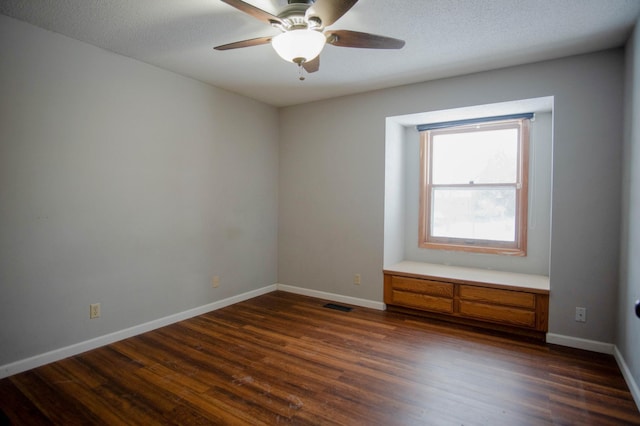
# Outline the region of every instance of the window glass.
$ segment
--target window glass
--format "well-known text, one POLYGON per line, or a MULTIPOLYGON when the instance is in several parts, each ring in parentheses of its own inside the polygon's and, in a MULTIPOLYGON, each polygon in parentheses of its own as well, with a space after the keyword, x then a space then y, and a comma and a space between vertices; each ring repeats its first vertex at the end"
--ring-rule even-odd
POLYGON ((432 184, 439 184, 494 183, 517 182, 518 129, 500 129, 502 130, 442 134, 434 136, 432 148, 433 161, 432 184))
POLYGON ((503 188, 482 189, 440 188, 433 189, 432 237, 450 237, 454 238, 514 242, 516 237, 515 228, 515 188, 503 188))

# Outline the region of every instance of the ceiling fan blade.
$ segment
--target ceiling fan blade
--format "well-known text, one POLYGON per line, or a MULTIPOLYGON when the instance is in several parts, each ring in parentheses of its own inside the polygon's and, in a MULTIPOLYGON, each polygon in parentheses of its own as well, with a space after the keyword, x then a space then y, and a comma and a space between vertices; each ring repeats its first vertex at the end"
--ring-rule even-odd
POLYGON ((304 62, 301 66, 309 73, 317 72, 319 70, 320 62, 320 57, 318 56, 312 60, 308 62, 304 62))
POLYGON ((266 44, 270 43, 273 37, 271 36, 265 36, 267 37, 262 37, 245 40, 231 43, 214 47, 215 50, 227 50, 248 47, 266 44))
POLYGON ((252 16, 257 19, 269 24, 276 23, 281 23, 280 18, 252 5, 240 0, 220 0, 225 3, 239 10, 252 16))
POLYGON ((366 48, 377 49, 400 49, 405 45, 405 41, 393 38, 367 33, 345 30, 326 31, 327 38, 327 42, 335 46, 344 47, 366 48))
POLYGON ((323 28, 331 25, 346 13, 359 0, 316 0, 307 10, 305 14, 307 19, 314 17, 320 18, 323 28))

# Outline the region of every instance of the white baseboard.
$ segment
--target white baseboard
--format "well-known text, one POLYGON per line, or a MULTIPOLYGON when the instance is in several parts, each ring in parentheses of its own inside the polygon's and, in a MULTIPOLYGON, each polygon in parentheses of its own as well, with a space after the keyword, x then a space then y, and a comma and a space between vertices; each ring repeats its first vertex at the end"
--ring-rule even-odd
POLYGON ((315 290, 304 288, 281 284, 276 284, 278 290, 322 299, 364 307, 379 310, 385 310, 386 306, 384 303, 358 298, 331 293, 315 290))
POLYGON ((601 353, 613 355, 614 351, 614 345, 610 343, 605 343, 597 341, 562 335, 547 333, 546 338, 547 343, 554 344, 601 353))
POLYGON ((629 388, 631 393, 638 408, 640 411, 640 389, 624 359, 617 346, 614 346, 614 356, 616 360, 624 378, 629 388))
POLYGON ((276 290, 277 286, 273 285, 268 286, 185 311, 98 337, 85 341, 1 366, 0 367, 0 379, 78 354, 162 327, 209 312, 229 306, 233 304, 259 296, 276 290))

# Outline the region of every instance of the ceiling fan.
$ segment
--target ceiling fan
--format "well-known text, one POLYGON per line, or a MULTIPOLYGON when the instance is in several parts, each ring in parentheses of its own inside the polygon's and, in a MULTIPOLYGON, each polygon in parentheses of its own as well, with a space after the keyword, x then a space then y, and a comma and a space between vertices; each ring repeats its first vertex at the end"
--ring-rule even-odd
POLYGON ((325 29, 341 17, 356 4, 358 0, 288 0, 288 5, 276 16, 241 0, 220 0, 225 3, 266 23, 280 30, 281 34, 250 39, 222 45, 213 48, 221 51, 260 45, 271 43, 275 51, 284 59, 298 65, 300 72, 300 79, 304 80, 303 69, 309 73, 318 71, 320 62, 319 55, 326 43, 340 47, 347 47, 381 49, 400 49, 406 43, 402 40, 373 34, 346 30, 335 30, 325 29))

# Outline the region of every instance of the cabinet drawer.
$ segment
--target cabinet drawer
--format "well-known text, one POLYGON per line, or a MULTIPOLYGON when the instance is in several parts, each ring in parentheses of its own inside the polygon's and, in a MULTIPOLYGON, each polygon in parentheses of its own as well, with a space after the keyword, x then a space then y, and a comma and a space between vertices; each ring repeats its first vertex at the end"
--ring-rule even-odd
POLYGON ((485 320, 493 322, 535 328, 535 312, 526 310, 501 306, 496 306, 479 303, 464 301, 460 301, 459 307, 461 315, 468 317, 485 320))
POLYGON ((461 285, 459 289, 459 296, 461 300, 465 300, 483 302, 494 304, 532 309, 535 309, 535 295, 531 293, 527 293, 507 290, 477 287, 465 285, 461 285))
POLYGON ((412 307, 435 312, 446 313, 453 313, 453 299, 430 296, 429 295, 393 290, 392 294, 393 304, 397 304, 403 306, 412 307))
POLYGON ((417 293, 440 297, 446 297, 453 298, 454 292, 454 285, 451 283, 447 283, 427 280, 393 276, 392 279, 392 286, 394 290, 399 290, 417 293))

